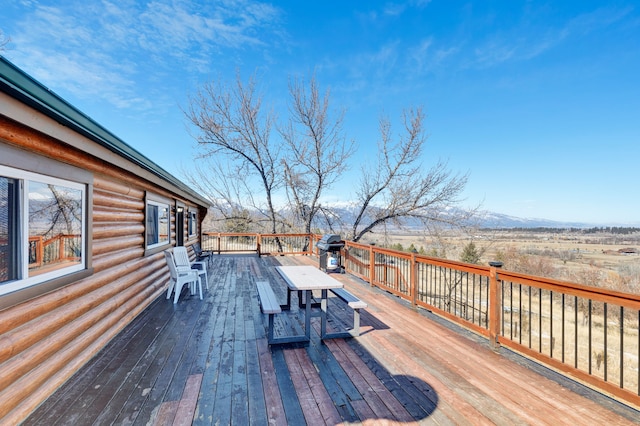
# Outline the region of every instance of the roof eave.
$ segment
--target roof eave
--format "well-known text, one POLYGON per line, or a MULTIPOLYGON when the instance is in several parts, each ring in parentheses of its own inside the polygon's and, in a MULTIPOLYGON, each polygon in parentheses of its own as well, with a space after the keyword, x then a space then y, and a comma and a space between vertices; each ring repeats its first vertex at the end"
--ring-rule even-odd
POLYGON ((65 100, 17 67, 5 58, 0 55, 0 89, 20 101, 61 124, 69 128, 155 175, 174 186, 192 198, 196 202, 206 207, 210 206, 208 201, 181 181, 89 117, 70 104, 65 100))

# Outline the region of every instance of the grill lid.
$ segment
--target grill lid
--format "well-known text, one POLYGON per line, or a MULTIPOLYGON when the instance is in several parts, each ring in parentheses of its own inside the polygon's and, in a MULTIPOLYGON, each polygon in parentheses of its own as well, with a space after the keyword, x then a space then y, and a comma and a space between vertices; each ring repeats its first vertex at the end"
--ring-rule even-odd
POLYGON ((336 251, 344 247, 345 243, 341 239, 340 235, 336 234, 325 234, 316 244, 317 248, 321 250, 328 251, 336 251))
POLYGON ((330 244, 337 243, 341 243, 342 241, 340 235, 336 234, 326 234, 322 236, 322 238, 317 242, 319 243, 330 244))

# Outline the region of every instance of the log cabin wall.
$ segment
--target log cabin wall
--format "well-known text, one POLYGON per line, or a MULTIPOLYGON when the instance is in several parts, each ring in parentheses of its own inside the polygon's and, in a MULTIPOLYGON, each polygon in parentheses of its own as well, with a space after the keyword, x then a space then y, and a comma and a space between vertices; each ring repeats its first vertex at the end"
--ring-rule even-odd
MULTIPOLYGON (((85 169, 92 174, 93 182, 89 191, 89 209, 92 223, 89 243, 88 276, 43 294, 6 306, 0 305, 0 424, 16 424, 25 418, 43 401, 90 359, 155 299, 166 292, 169 274, 162 251, 168 247, 162 247, 158 250, 145 250, 145 199, 147 192, 169 199, 175 205, 197 210, 200 224, 206 212, 206 207, 180 195, 170 184, 160 185, 142 177, 143 172, 135 173, 137 167, 122 168, 103 159, 114 155, 87 140, 81 141, 99 154, 94 155, 5 117, 0 113, 0 157, 3 150, 23 150, 33 156, 36 162, 39 158, 56 161, 85 169)), ((171 213, 170 247, 175 245, 175 214, 171 213)), ((197 238, 185 236, 185 245, 194 242, 197 238)))

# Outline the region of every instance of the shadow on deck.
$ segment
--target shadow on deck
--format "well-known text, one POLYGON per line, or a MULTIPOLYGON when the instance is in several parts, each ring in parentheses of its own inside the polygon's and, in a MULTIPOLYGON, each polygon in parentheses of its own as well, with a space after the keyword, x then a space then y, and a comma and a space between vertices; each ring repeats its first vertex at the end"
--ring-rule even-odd
MULTIPOLYGON (((315 264, 312 257, 258 257, 254 255, 215 255, 209 275, 209 290, 202 301, 185 290, 177 305, 161 296, 89 363, 33 413, 24 424, 42 425, 65 424, 232 424, 237 425, 375 423, 386 419, 403 423, 456 424, 632 424, 640 418, 639 412, 558 376, 506 351, 492 352, 482 339, 444 325, 425 311, 416 311, 394 298, 349 275, 333 275, 370 306, 362 312, 360 338, 320 341, 318 318, 314 318, 311 344, 301 347, 268 347, 266 338, 267 316, 260 312, 254 281, 268 279, 284 303, 286 286, 272 266, 283 264, 315 264)), ((304 318, 294 302, 292 312, 276 316, 277 333, 300 334, 304 318)), ((352 313, 343 302, 330 300, 331 321, 336 328, 344 328, 352 319, 352 313)))

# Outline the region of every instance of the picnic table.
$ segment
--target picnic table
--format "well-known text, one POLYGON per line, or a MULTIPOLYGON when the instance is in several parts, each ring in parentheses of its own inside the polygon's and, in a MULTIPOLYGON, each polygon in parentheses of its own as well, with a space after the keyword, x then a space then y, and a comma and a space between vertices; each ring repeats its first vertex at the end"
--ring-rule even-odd
POLYGON ((341 337, 345 337, 344 333, 327 333, 328 295, 328 290, 343 288, 343 284, 317 268, 312 266, 276 266, 277 271, 287 284, 287 304, 283 306, 284 311, 290 309, 291 301, 291 292, 298 291, 299 303, 300 308, 304 308, 305 316, 305 336, 299 336, 299 341, 310 341, 310 320, 312 316, 319 316, 312 311, 312 307, 319 305, 321 309, 319 315, 321 319, 321 338, 324 339, 341 337), (321 296, 320 303, 315 302, 313 295, 313 291, 321 291, 321 296), (304 299, 301 297, 304 293, 304 299))

